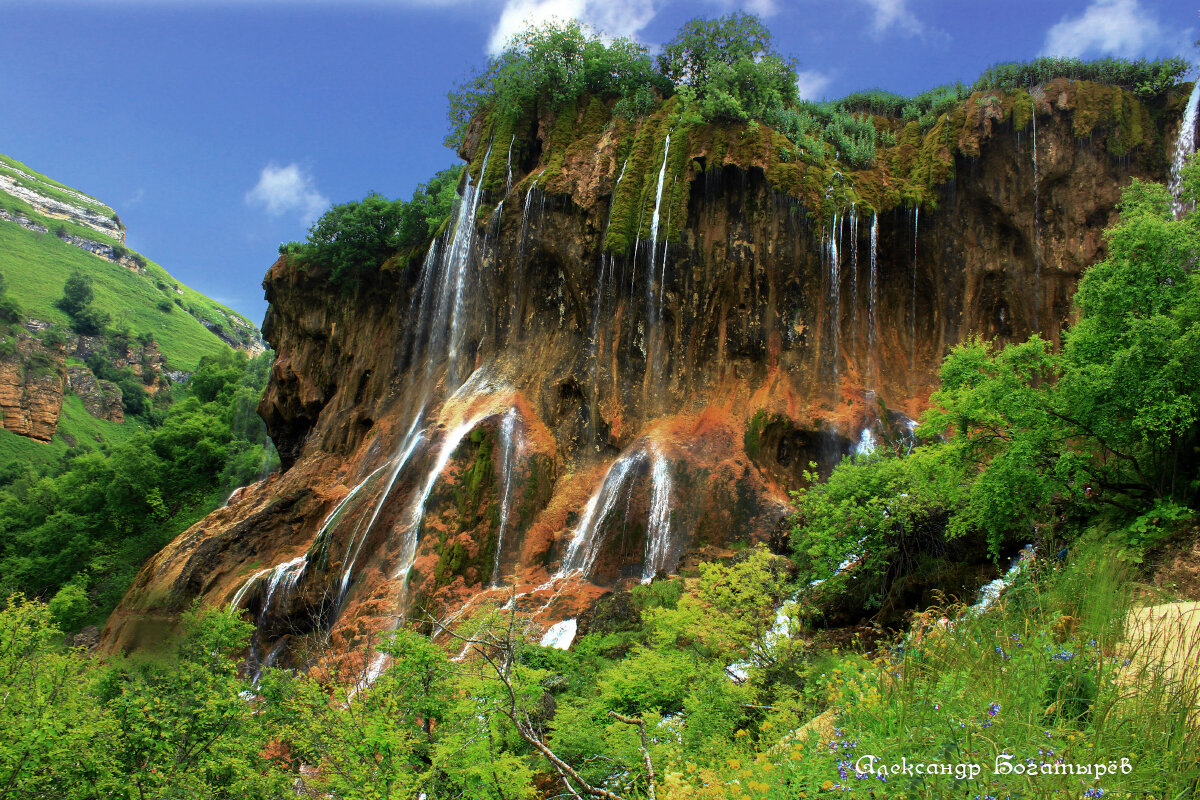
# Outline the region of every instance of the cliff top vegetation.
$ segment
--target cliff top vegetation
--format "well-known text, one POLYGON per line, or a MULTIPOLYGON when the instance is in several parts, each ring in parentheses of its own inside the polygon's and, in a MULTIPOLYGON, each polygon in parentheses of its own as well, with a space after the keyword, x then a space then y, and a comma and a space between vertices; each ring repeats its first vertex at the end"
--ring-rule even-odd
MULTIPOLYGON (((753 15, 737 13, 720 18, 690 20, 654 57, 645 45, 623 38, 609 39, 575 21, 553 22, 528 29, 449 94, 447 145, 457 147, 471 162, 469 169, 489 192, 507 188, 504 160, 492 159, 481 177, 484 143, 514 143, 510 163, 533 161, 542 191, 567 191, 562 168, 570 154, 593 153, 604 131, 612 132, 626 177, 615 195, 606 248, 621 253, 648 230, 655 177, 665 156, 670 155, 667 206, 685 220, 688 176, 698 155, 710 169, 725 163, 762 166, 776 189, 801 200, 814 218, 822 221, 843 205, 879 211, 899 205, 936 204, 935 188, 954 176, 954 154, 978 155, 980 128, 998 119, 1021 129, 1050 108, 1040 87, 1059 78, 1074 82, 1068 100, 1080 109, 1073 122, 1075 135, 1083 138, 1102 128, 1107 151, 1121 158, 1154 141, 1153 120, 1144 103, 1159 99, 1186 77, 1190 66, 1181 58, 1154 60, 1048 58, 992 66, 973 82, 948 84, 908 97, 875 88, 821 103, 798 98, 795 58, 775 51, 769 29, 753 15), (539 148, 524 141, 535 128, 544 139, 539 148), (669 132, 677 143, 668 154, 663 143, 669 132)), ((411 201, 387 201, 374 194, 362 201, 335 206, 312 227, 307 241, 284 244, 279 251, 328 268, 335 283, 352 282, 379 267, 392 253, 424 245, 451 214, 459 171, 444 170, 416 191, 411 201)), ((669 223, 661 233, 668 240, 679 234, 669 223)))

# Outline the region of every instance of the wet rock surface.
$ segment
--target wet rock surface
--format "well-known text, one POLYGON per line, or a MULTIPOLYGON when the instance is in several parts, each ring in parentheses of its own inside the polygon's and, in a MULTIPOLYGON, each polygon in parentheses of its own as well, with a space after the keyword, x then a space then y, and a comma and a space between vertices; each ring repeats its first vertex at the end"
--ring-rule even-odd
MULTIPOLYGON (((1120 189, 1133 178, 1164 180, 1163 131, 1144 149, 1122 158, 1077 137, 1073 87, 1060 84, 1037 98, 1037 170, 1030 135, 984 109, 965 149, 946 150, 953 168, 920 207, 844 208, 823 221, 768 179, 769 168, 713 161, 712 149, 688 154, 683 211, 671 224, 652 196, 647 200, 674 234, 615 255, 604 249, 621 163, 601 136, 589 153, 546 161, 540 140, 520 144, 511 193, 465 185, 462 216, 424 253, 401 254, 349 291, 334 290, 320 265, 277 261, 263 281, 271 305, 263 330, 277 357, 261 407, 286 471, 245 493, 186 532, 145 567, 103 634, 109 649, 132 649, 153 641, 192 598, 245 607, 259 621, 258 653, 316 630, 329 631, 328 648, 345 655, 373 636, 427 615, 461 617, 483 607, 509 603, 546 624, 581 616, 584 628, 621 613, 611 593, 739 543, 774 540, 810 460, 822 475, 867 439, 876 447, 906 448, 949 348, 975 334, 1010 342, 1037 332, 1056 342, 1069 319, 1071 297, 1081 271, 1103 254, 1102 228, 1113 219, 1120 189)), ((487 165, 487 141, 476 126, 463 152, 487 165)))

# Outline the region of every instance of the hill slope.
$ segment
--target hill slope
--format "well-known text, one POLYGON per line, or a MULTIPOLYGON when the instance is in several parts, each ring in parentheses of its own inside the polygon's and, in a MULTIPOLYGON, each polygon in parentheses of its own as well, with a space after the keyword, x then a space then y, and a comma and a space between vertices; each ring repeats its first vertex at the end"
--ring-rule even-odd
POLYGON ((136 419, 126 426, 124 410, 149 404, 157 393, 196 370, 204 357, 215 357, 233 347, 255 355, 263 350, 258 328, 246 318, 175 280, 163 267, 124 246, 125 228, 111 206, 43 175, 13 159, 0 154, 0 268, 7 298, 16 307, 5 331, 0 331, 0 453, 5 461, 46 461, 79 444, 121 440, 140 425, 136 419), (58 304, 68 278, 77 273, 91 281, 91 308, 108 321, 100 331, 85 331, 58 304), (135 397, 138 385, 148 398, 135 397))

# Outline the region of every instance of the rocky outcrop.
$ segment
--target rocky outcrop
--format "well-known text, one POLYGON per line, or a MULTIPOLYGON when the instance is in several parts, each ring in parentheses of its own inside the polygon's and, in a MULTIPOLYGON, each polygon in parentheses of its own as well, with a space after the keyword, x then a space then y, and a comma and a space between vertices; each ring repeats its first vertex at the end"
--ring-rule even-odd
POLYGON ((1121 91, 1059 80, 1027 95, 975 97, 928 129, 884 119, 898 142, 866 169, 850 172, 813 156, 805 163, 765 128, 685 127, 672 105, 635 125, 612 119, 598 100, 516 132, 511 163, 505 163, 506 133, 477 120, 462 151, 473 167, 459 213, 427 253, 401 254, 350 292, 334 292, 320 266, 277 261, 263 282, 271 305, 263 330, 277 356, 261 408, 286 470, 193 527, 145 568, 104 633, 108 648, 130 648, 159 632, 191 598, 245 606, 260 624, 255 652, 287 652, 283 638, 322 628, 338 652, 424 613, 455 616, 510 599, 545 623, 579 615, 600 595, 736 544, 777 539, 790 491, 803 486, 811 461, 824 473, 858 446, 906 447, 948 348, 974 334, 1015 341, 1037 331, 1055 341, 1069 320, 1071 297, 1081 270, 1101 255, 1119 190, 1134 177, 1165 180, 1164 146, 1177 96, 1150 108, 1121 91))
POLYGON ((13 196, 29 204, 38 213, 51 218, 67 220, 90 228, 124 243, 124 228, 112 211, 94 199, 64 187, 47 187, 52 193, 66 198, 51 197, 34 187, 45 185, 41 179, 3 163, 0 167, 0 191, 13 196))
POLYGON ((62 375, 64 356, 60 349, 47 347, 39 340, 29 336, 22 331, 11 344, 11 351, 0 356, 0 412, 5 430, 40 441, 50 441, 56 429, 63 401, 64 388, 62 375))
POLYGON ((117 423, 124 423, 122 403, 122 391, 116 384, 102 379, 97 379, 89 368, 78 366, 72 366, 67 369, 69 385, 72 392, 80 397, 85 409, 93 417, 117 423))

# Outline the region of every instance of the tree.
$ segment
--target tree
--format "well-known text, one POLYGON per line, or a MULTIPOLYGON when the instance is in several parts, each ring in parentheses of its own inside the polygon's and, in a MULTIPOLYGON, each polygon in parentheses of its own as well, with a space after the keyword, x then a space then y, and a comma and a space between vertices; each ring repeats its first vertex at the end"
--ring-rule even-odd
POLYGON ((639 91, 654 90, 663 95, 671 94, 671 83, 656 71, 645 46, 624 38, 605 40, 596 32, 574 20, 566 22, 552 21, 530 28, 513 37, 499 56, 490 58, 485 68, 449 94, 449 116, 451 127, 446 140, 447 146, 458 146, 470 120, 483 110, 493 111, 502 124, 512 126, 524 115, 534 114, 539 106, 555 112, 585 94, 604 96, 627 97, 639 91))
POLYGON ((62 297, 56 303, 57 307, 69 315, 73 317, 91 304, 94 298, 93 283, 91 277, 75 271, 67 279, 64 285, 62 297))
POLYGON ((682 91, 686 87, 695 97, 701 116, 706 120, 744 121, 762 118, 769 110, 790 108, 797 100, 795 61, 772 50, 770 32, 757 17, 743 13, 735 13, 716 20, 694 19, 686 23, 673 40, 666 45, 658 57, 659 70, 682 91))
POLYGON ((95 308, 93 304, 94 294, 92 278, 76 271, 65 281, 63 295, 55 305, 71 317, 73 326, 77 332, 86 335, 100 335, 111 320, 110 315, 95 308))

